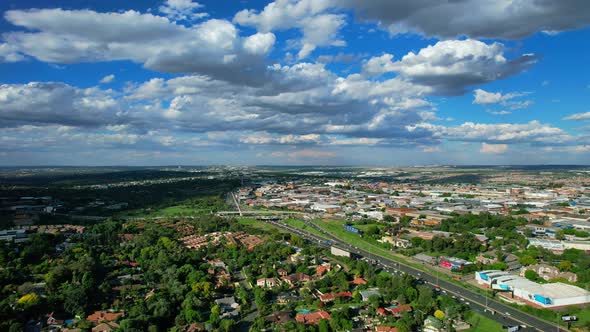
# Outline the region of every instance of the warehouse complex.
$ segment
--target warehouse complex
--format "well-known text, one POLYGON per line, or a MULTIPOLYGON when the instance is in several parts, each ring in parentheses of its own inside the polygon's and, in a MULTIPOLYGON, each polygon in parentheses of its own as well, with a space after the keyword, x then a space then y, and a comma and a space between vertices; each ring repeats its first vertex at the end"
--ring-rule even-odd
POLYGON ((494 270, 488 270, 475 272, 475 279, 480 286, 502 292, 506 292, 506 294, 515 299, 523 301, 530 305, 537 307, 552 309, 575 305, 581 305, 590 303, 590 292, 579 287, 558 282, 556 283, 540 284, 527 279, 504 271, 494 270))

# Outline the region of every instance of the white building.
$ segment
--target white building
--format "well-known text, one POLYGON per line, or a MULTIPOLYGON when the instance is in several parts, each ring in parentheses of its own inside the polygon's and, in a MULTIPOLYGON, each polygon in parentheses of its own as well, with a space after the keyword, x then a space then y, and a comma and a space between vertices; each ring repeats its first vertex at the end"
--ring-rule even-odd
POLYGON ((379 220, 383 220, 383 212, 379 211, 368 211, 364 212, 360 212, 360 214, 367 218, 379 220))
POLYGON ((531 281, 525 278, 502 271, 494 270, 483 271, 475 272, 475 278, 479 285, 488 288, 511 293, 515 299, 521 300, 533 306, 550 309, 583 304, 590 303, 590 292, 579 287, 557 282, 558 283, 539 284, 531 281))
POLYGON ((558 240, 551 240, 535 238, 526 238, 529 242, 528 246, 530 247, 531 246, 535 247, 540 246, 545 249, 547 249, 556 252, 564 252, 562 251, 566 249, 565 248, 562 242, 558 240))
POLYGON ((331 254, 337 256, 351 257, 351 253, 348 251, 332 246, 331 249, 331 254))
POLYGON ((278 286, 279 284, 278 280, 275 278, 260 278, 262 279, 258 279, 256 284, 257 284, 258 287, 267 288, 272 288, 278 286))
POLYGON ((529 246, 540 246, 544 248, 552 251, 559 254, 560 253, 567 249, 576 249, 588 252, 590 252, 590 241, 565 241, 553 240, 534 238, 527 238, 529 242, 529 246))
POLYGON ((342 207, 338 205, 329 204, 315 203, 311 206, 311 210, 313 211, 322 212, 329 212, 337 210, 341 210, 342 207))

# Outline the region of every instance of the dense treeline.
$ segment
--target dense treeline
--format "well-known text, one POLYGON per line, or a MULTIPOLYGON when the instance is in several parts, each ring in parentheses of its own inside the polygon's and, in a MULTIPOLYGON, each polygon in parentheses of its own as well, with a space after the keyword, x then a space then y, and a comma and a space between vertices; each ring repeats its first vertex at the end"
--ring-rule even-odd
POLYGON ((442 221, 441 226, 441 230, 445 231, 461 233, 467 231, 475 231, 481 229, 491 229, 500 228, 504 229, 508 232, 514 230, 517 225, 525 224, 526 220, 524 219, 492 214, 485 212, 487 213, 473 214, 457 214, 448 219, 442 221))
POLYGON ((425 251, 431 253, 435 253, 442 255, 462 258, 465 259, 474 259, 472 257, 486 249, 485 247, 473 234, 465 233, 450 237, 435 236, 432 240, 426 240, 416 237, 411 240, 413 248, 420 248, 425 251))
POLYGON ((180 171, 166 171, 145 169, 123 170, 88 169, 88 170, 73 171, 66 173, 53 174, 47 173, 42 173, 37 175, 25 176, 3 176, 1 179, 4 184, 20 186, 41 187, 59 187, 79 185, 88 185, 134 181, 138 181, 179 178, 209 175, 206 173, 196 173, 180 171))
MULTIPOLYGON (((60 206, 55 214, 40 214, 39 224, 60 223, 80 223, 68 217, 69 214, 99 216, 111 216, 122 211, 135 211, 144 214, 148 206, 150 211, 183 202, 197 208, 202 205, 209 212, 223 207, 224 195, 239 185, 239 180, 198 179, 171 183, 161 183, 153 185, 138 185, 127 187, 112 187, 104 189, 78 189, 51 187, 47 188, 20 188, 0 189, 0 197, 31 197, 51 196, 60 206), (121 210, 111 210, 101 206, 90 207, 90 202, 103 201, 107 205, 117 203, 128 203, 121 210), (78 207, 86 207, 82 210, 74 212, 78 207)), ((0 213, 0 228, 7 228, 12 227, 12 216, 6 211, 0 213)))

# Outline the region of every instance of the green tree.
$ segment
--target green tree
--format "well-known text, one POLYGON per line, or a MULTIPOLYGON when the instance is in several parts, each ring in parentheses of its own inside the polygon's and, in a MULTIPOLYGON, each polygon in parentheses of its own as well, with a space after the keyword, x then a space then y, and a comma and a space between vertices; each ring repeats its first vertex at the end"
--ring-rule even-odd
POLYGON ((211 309, 210 318, 209 316, 209 321, 212 325, 217 326, 217 325, 220 321, 220 318, 221 310, 219 306, 220 305, 215 304, 211 309))
POLYGON ((533 270, 526 270, 525 273, 525 278, 526 278, 532 281, 536 281, 535 282, 539 280, 539 275, 533 270))
POLYGON ((366 230, 365 234, 369 236, 377 235, 381 232, 380 231, 378 227, 379 226, 373 225, 369 225, 366 230))
POLYGON ((222 319, 219 324, 220 331, 229 332, 233 331, 235 324, 235 323, 233 320, 229 319, 222 319))
POLYGON ((321 319, 318 323, 318 331, 321 332, 330 332, 330 327, 327 320, 325 319, 321 319))
POLYGON ((573 267, 573 266, 572 262, 568 261, 563 261, 558 264, 558 268, 563 272, 564 271, 571 271, 573 267))
POLYGON ((396 323, 396 327, 398 330, 398 332, 411 332, 410 326, 406 321, 402 320, 398 320, 396 323))
POLYGON ((213 288, 211 283, 206 281, 201 281, 203 282, 197 282, 192 285, 192 290, 196 295, 205 299, 210 299, 210 298, 212 294, 213 288))
POLYGON ((525 255, 519 258, 519 263, 525 266, 527 266, 537 264, 537 262, 532 256, 528 255, 525 255))
POLYGON ((64 301, 64 310, 69 313, 73 315, 80 314, 84 314, 86 307, 89 303, 87 295, 84 289, 78 284, 72 284, 68 283, 62 285, 61 291, 64 301))
POLYGON ((369 297, 369 301, 373 307, 373 308, 377 309, 380 306, 381 302, 381 297, 378 295, 374 294, 369 297))
POLYGON ((419 292, 418 298, 415 305, 423 311, 428 312, 433 308, 435 304, 433 291, 431 287, 425 285, 421 285, 419 286, 418 287, 418 294, 419 292))
POLYGON ((14 322, 10 325, 9 330, 9 332, 22 332, 24 330, 22 324, 19 322, 14 322))

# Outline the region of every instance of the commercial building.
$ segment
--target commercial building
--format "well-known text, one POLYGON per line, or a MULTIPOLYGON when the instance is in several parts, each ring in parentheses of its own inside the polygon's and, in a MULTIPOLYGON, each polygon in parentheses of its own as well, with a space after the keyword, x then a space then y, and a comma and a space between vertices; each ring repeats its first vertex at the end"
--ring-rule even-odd
POLYGON ((590 303, 590 292, 575 286, 557 282, 558 283, 539 284, 519 276, 510 274, 504 271, 492 270, 475 272, 475 279, 480 286, 504 292, 511 297, 524 302, 532 306, 542 308, 555 309, 575 305, 582 305, 590 303))
POLYGON ((437 258, 420 253, 413 256, 415 259, 423 263, 431 264, 432 265, 436 265, 437 261, 437 258))
POLYGON ((462 270, 465 266, 473 264, 473 263, 463 259, 452 257, 442 257, 439 262, 439 265, 444 268, 446 268, 452 270, 462 270))
POLYGON ((586 252, 590 252, 590 241, 565 241, 553 240, 534 238, 527 238, 529 242, 529 246, 540 246, 545 249, 549 250, 557 254, 561 254, 564 250, 569 249, 576 249, 581 250, 586 252))
POLYGON ((332 246, 331 249, 331 254, 337 256, 351 257, 351 253, 348 251, 332 246))

